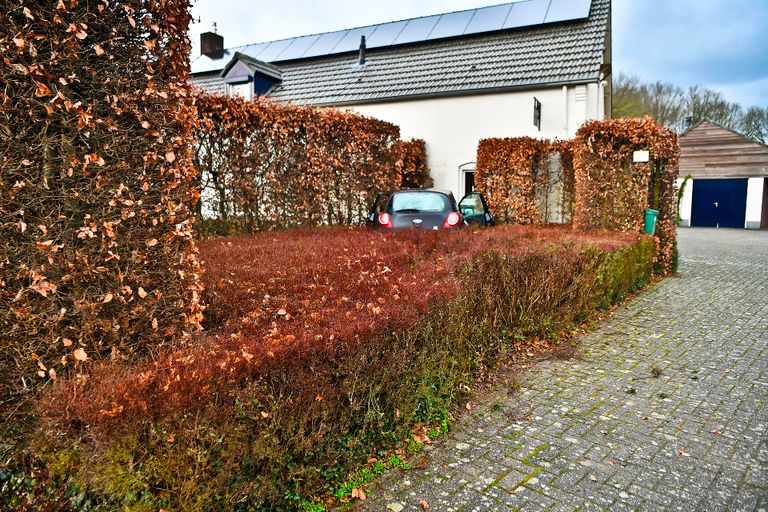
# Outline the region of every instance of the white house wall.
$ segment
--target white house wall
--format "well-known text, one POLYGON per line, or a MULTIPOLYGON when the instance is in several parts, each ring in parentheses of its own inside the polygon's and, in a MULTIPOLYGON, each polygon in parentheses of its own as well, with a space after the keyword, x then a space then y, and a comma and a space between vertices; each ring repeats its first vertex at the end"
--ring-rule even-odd
MULTIPOLYGON (((692 179, 687 182, 680 201, 679 210, 679 214, 681 221, 681 226, 690 227, 691 225, 692 207, 693 189, 694 183, 692 179)), ((676 180, 676 188, 679 190, 685 180, 681 178, 676 180)))
POLYGON ((757 178, 748 178, 745 227, 748 229, 760 229, 761 225, 763 198, 763 190, 765 179, 761 177, 757 178))
POLYGON ((460 166, 475 161, 478 143, 482 139, 494 137, 508 137, 527 136, 562 140, 572 138, 585 119, 596 119, 600 111, 600 91, 597 83, 588 85, 499 93, 426 99, 358 105, 349 108, 353 111, 399 125, 402 138, 420 138, 425 140, 429 164, 436 187, 453 191, 457 198, 464 194, 460 166), (542 103, 541 132, 533 124, 533 114, 534 96, 542 103))

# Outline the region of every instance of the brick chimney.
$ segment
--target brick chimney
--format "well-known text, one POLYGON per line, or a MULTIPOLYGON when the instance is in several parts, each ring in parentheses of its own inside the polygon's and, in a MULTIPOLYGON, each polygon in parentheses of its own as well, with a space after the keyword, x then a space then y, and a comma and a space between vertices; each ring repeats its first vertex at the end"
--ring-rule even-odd
POLYGON ((206 32, 201 34, 200 39, 201 54, 213 59, 218 59, 223 57, 224 51, 224 46, 223 37, 213 32, 206 32))

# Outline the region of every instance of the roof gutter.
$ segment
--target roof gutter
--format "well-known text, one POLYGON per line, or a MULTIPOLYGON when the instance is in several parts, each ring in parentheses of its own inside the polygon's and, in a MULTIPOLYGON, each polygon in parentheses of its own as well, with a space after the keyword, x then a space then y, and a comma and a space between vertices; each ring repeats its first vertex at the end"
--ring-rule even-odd
MULTIPOLYGON (((598 78, 570 81, 560 81, 516 86, 498 87, 468 90, 449 91, 423 94, 414 94, 357 100, 338 102, 302 103, 300 104, 322 107, 347 106, 376 103, 380 103, 442 98, 458 96, 480 95, 518 91, 534 90, 544 88, 552 88, 566 86, 583 85, 593 83, 600 83, 598 78)), ((290 101, 295 104, 299 104, 296 100, 276 98, 275 99, 279 101, 290 101)))

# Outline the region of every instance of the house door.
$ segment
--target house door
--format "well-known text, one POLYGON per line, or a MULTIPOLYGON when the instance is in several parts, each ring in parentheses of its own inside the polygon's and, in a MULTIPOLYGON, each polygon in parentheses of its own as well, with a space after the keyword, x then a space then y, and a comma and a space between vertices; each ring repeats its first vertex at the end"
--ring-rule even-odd
POLYGON ((692 202, 691 225, 699 227, 716 227, 745 228, 747 189, 748 179, 703 179, 693 181, 693 193, 692 202))

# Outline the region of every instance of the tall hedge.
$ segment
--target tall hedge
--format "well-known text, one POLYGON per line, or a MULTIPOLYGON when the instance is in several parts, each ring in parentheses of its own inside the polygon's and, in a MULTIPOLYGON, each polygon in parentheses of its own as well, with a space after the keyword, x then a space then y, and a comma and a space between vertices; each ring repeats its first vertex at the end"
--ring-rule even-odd
POLYGON ((3 392, 30 385, 30 379, 55 379, 62 371, 90 359, 146 350, 196 328, 201 320, 199 268, 189 206, 196 197, 189 143, 194 113, 187 87, 189 0, 53 1, 5 1, 0 12, 0 197, 0 361, 3 392))
POLYGON ((396 167, 401 179, 400 188, 428 188, 434 186, 434 182, 431 176, 430 170, 427 164, 426 142, 422 139, 412 139, 410 140, 400 140, 395 145, 396 163, 396 167))
POLYGON ((345 111, 279 104, 262 98, 251 100, 199 94, 196 98, 200 122, 196 132, 196 163, 201 171, 200 186, 203 198, 199 211, 204 233, 229 234, 279 228, 357 224, 363 221, 377 191, 397 189, 402 186, 419 187, 431 184, 423 141, 404 142, 399 139, 399 128, 392 124, 345 111))
POLYGON ((554 205, 550 203, 550 196, 557 186, 562 186, 564 192, 559 200, 565 213, 569 214, 571 209, 572 167, 560 164, 560 172, 558 176, 549 171, 554 152, 567 153, 567 144, 550 142, 549 140, 526 137, 484 139, 479 142, 475 175, 475 189, 484 194, 491 210, 499 221, 507 223, 525 224, 546 222, 554 205))
POLYGON ((676 134, 671 130, 658 124, 650 116, 642 119, 622 119, 590 122, 582 126, 574 139, 575 199, 574 227, 578 229, 609 229, 630 232, 642 232, 644 228, 644 209, 651 208, 659 211, 655 234, 659 241, 656 257, 657 269, 663 273, 671 273, 675 264, 675 248, 677 207, 675 181, 679 173, 679 147, 676 134), (634 151, 650 151, 650 160, 646 163, 633 163, 634 151))

